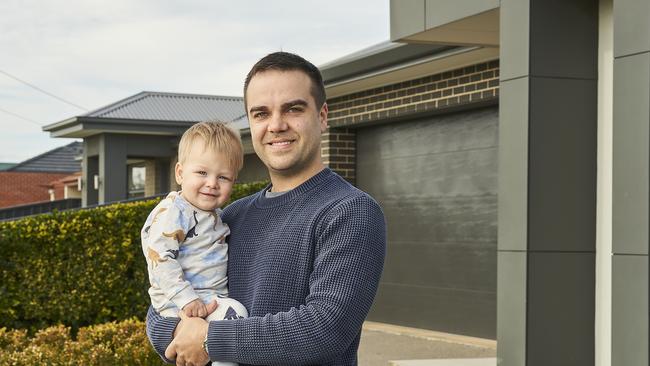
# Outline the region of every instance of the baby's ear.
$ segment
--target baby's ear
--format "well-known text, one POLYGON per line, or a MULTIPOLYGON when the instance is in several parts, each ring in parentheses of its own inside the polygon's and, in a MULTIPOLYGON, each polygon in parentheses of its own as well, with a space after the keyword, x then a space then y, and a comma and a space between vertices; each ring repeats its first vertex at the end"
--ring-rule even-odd
POLYGON ((179 185, 183 184, 182 183, 182 174, 183 168, 181 163, 179 162, 177 162, 175 166, 175 175, 176 183, 179 185))

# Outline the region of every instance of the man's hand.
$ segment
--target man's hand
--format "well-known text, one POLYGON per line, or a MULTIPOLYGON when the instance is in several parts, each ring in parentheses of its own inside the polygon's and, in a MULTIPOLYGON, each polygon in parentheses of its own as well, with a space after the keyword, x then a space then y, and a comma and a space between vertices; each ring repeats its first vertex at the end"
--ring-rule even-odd
MULTIPOLYGON (((174 332, 174 338, 168 347, 165 352, 165 357, 171 360, 175 360, 177 365, 184 366, 203 366, 209 362, 209 356, 203 348, 203 342, 206 337, 208 329, 208 323, 204 320, 198 317, 190 317, 183 311, 179 311, 180 320, 174 332)), ((207 313, 209 314, 215 311, 218 305, 214 300, 206 305, 207 313)))
POLYGON ((205 318, 209 314, 207 309, 206 304, 204 304, 202 300, 197 298, 184 306, 182 309, 182 312, 189 317, 196 317, 205 318))

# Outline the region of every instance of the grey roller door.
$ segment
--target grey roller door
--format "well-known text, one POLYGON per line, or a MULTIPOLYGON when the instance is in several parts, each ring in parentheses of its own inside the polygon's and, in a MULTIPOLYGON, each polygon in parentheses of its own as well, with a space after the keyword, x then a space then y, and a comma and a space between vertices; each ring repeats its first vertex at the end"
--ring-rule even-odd
POLYGON ((487 338, 496 338, 496 248, 497 226, 497 167, 498 123, 497 107, 480 109, 436 116, 414 121, 392 123, 375 127, 364 128, 357 131, 357 185, 372 195, 381 205, 386 215, 388 227, 388 251, 384 272, 377 297, 369 318, 372 320, 487 338))

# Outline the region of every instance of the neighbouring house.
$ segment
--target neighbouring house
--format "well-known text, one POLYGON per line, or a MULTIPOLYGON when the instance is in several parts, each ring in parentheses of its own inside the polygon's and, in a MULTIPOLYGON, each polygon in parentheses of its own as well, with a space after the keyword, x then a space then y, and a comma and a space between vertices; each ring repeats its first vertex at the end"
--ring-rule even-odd
POLYGON ((80 183, 82 172, 80 171, 67 176, 58 179, 53 181, 48 184, 48 191, 50 194, 50 199, 51 201, 63 199, 76 198, 81 199, 81 194, 80 183))
MULTIPOLYGON (((243 98, 238 97, 156 92, 145 91, 85 114, 45 126, 43 130, 49 132, 52 137, 83 138, 83 148, 81 186, 82 205, 87 206, 164 193, 177 188, 174 177, 174 167, 177 160, 177 147, 182 133, 194 123, 207 120, 218 120, 230 123, 244 115, 243 98)), ((242 136, 246 157, 247 168, 239 177, 241 182, 267 179, 266 171, 254 152, 249 138, 242 136)))
POLYGON ((2 189, 0 193, 0 207, 7 207, 64 199, 64 187, 52 186, 53 182, 81 171, 81 163, 80 158, 82 147, 81 142, 73 142, 67 145, 54 149, 14 165, 6 170, 0 171, 0 185, 2 189))

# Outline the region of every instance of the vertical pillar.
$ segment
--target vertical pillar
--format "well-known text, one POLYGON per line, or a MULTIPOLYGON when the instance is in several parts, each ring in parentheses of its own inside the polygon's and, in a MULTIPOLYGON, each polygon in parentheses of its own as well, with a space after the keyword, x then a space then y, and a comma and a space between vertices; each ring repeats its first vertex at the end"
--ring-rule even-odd
POLYGON ((82 187, 81 191, 82 201, 82 208, 90 205, 94 205, 98 203, 98 192, 94 186, 94 177, 99 174, 98 147, 99 143, 99 139, 95 137, 89 137, 84 139, 84 143, 82 161, 82 187))
POLYGON ((118 135, 104 134, 100 140, 99 163, 99 195, 98 199, 99 203, 107 203, 126 199, 128 195, 127 192, 127 155, 126 142, 124 138, 118 135))
POLYGON ((98 159, 96 156, 90 157, 84 153, 82 163, 83 167, 82 184, 82 207, 93 205, 98 203, 98 192, 94 186, 94 176, 98 174, 98 159))
POLYGON ((613 5, 614 13, 614 31, 613 170, 612 269, 612 365, 648 366, 648 267, 650 178, 650 15, 650 2, 638 0, 615 0, 613 5))
POLYGON ((598 2, 582 0, 501 0, 501 51, 500 111, 498 273, 498 302, 497 329, 499 365, 509 366, 565 365, 569 366, 594 365, 594 323, 596 200, 598 2))

